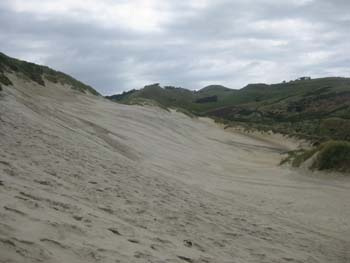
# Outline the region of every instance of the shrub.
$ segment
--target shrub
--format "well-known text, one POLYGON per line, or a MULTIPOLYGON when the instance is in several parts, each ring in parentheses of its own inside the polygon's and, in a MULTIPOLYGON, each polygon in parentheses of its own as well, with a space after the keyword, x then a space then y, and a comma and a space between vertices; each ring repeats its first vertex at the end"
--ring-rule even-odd
POLYGON ((6 86, 12 85, 12 83, 4 74, 0 73, 0 83, 6 86))
POLYGON ((294 167, 298 167, 303 163, 313 156, 317 151, 317 148, 311 148, 313 149, 306 150, 301 153, 302 154, 296 155, 296 156, 292 163, 292 164, 294 167))
POLYGON ((307 150, 301 149, 294 151, 288 152, 288 156, 282 160, 280 164, 290 163, 294 167, 300 167, 302 163, 306 161, 316 154, 317 155, 310 168, 313 170, 329 170, 343 172, 350 172, 350 142, 344 141, 329 141, 316 147, 307 150))
POLYGON ((322 120, 320 124, 319 129, 320 134, 336 140, 350 140, 350 120, 339 118, 328 118, 323 120, 322 120))
POLYGON ((301 149, 293 151, 287 152, 288 156, 281 161, 280 164, 291 163, 292 166, 295 167, 300 167, 302 163, 303 163, 313 156, 318 150, 318 148, 311 148, 313 149, 304 150, 306 149, 301 149))
POLYGON ((330 141, 320 146, 319 153, 315 161, 312 166, 313 169, 324 170, 334 170, 342 172, 350 172, 350 143, 345 141, 330 141))
POLYGON ((215 95, 213 96, 211 96, 197 99, 195 102, 196 103, 205 103, 216 102, 218 101, 218 97, 215 95))

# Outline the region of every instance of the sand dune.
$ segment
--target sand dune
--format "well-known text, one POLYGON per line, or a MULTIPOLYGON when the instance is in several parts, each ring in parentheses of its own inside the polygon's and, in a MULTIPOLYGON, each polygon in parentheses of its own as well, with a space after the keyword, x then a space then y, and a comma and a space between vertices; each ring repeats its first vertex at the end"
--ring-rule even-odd
POLYGON ((192 119, 180 113, 148 107, 118 105, 101 98, 80 94, 58 84, 49 84, 45 87, 10 76, 16 87, 4 88, 0 100, 0 262, 246 262, 350 262, 350 179, 345 177, 315 174, 279 167, 280 153, 293 147, 294 143, 264 139, 222 129, 208 119, 192 119))

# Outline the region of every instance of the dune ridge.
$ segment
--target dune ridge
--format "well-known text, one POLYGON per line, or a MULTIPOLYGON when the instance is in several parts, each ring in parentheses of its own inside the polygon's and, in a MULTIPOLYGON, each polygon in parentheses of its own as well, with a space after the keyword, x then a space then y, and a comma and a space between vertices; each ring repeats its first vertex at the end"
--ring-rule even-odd
POLYGON ((14 86, 3 87, 0 100, 0 262, 350 262, 350 179, 342 176, 326 177, 278 166, 282 152, 290 149, 294 144, 278 144, 243 134, 234 130, 226 131, 209 119, 191 118, 183 114, 150 107, 120 105, 102 98, 77 92, 62 84, 46 81, 45 87, 12 74, 7 74, 14 86))

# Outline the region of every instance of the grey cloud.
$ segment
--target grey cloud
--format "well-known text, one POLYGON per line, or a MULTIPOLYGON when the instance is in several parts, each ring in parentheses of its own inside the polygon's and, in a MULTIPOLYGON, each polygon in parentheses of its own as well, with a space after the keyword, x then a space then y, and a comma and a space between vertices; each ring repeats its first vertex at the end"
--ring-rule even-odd
POLYGON ((350 1, 336 1, 316 0, 302 3, 295 0, 286 2, 269 0, 261 1, 229 1, 223 0, 204 8, 188 12, 187 7, 171 1, 168 6, 168 10, 173 16, 172 20, 163 24, 161 32, 140 32, 129 30, 119 26, 107 27, 93 20, 74 18, 62 15, 54 15, 43 18, 29 12, 14 12, 6 2, 0 3, 0 40, 2 44, 1 51, 13 56, 22 58, 45 64, 69 74, 95 87, 104 94, 110 94, 133 88, 140 88, 144 85, 154 82, 194 89, 200 88, 205 84, 214 83, 223 84, 233 88, 240 88, 250 82, 274 82, 297 77, 301 75, 311 75, 317 77, 333 74, 348 76, 350 71, 349 30, 350 18, 348 13, 350 1))

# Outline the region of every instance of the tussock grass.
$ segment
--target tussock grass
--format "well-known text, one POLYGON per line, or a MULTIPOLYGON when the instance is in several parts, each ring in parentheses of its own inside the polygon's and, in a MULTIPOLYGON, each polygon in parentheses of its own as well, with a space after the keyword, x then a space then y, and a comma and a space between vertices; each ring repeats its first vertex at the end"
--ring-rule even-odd
POLYGON ((2 73, 0 73, 0 84, 2 84, 6 86, 12 85, 12 83, 10 79, 8 78, 7 77, 7 76, 2 73))
POLYGON ((318 150, 318 148, 314 148, 310 149, 300 149, 293 151, 287 152, 288 156, 282 160, 280 164, 282 165, 288 163, 289 163, 294 167, 299 167, 306 161, 314 155, 318 150))
POLYGON ((294 151, 288 152, 288 156, 282 160, 280 164, 284 164, 289 163, 294 167, 300 167, 301 165, 315 155, 315 158, 312 163, 310 167, 313 170, 323 170, 343 172, 350 172, 350 142, 344 141, 329 141, 320 145, 320 146, 305 150, 306 149, 301 149, 294 151))
POLYGON ((0 83, 5 85, 9 85, 13 83, 5 84, 11 82, 4 74, 4 72, 12 72, 26 77, 42 86, 45 86, 44 78, 54 83, 68 84, 74 89, 84 93, 88 91, 90 93, 97 96, 100 95, 98 92, 91 87, 77 80, 70 76, 58 71, 56 71, 48 67, 34 64, 29 62, 23 61, 9 57, 4 54, 0 52, 0 83))
POLYGON ((312 166, 313 169, 324 170, 334 170, 342 172, 350 172, 350 143, 346 141, 329 141, 320 146, 319 152, 312 166))

